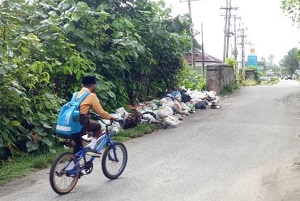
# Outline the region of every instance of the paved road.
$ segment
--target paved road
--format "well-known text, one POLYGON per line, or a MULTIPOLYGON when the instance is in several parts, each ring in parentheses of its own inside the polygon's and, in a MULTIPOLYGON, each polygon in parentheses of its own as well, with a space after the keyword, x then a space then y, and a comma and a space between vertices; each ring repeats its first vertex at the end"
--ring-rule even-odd
POLYGON ((223 108, 212 110, 198 111, 187 118, 175 129, 162 130, 138 139, 131 140, 125 143, 128 149, 129 157, 128 166, 119 179, 112 181, 107 180, 101 172, 100 163, 95 164, 95 168, 92 174, 82 178, 72 192, 60 197, 51 190, 48 179, 48 170, 44 170, 14 182, 7 186, 0 188, 0 201, 22 200, 27 201, 74 200, 141 201, 248 201, 262 200, 267 201, 285 200, 292 201, 300 200, 299 188, 287 185, 283 188, 279 185, 288 176, 290 180, 286 183, 291 184, 294 178, 283 170, 292 168, 295 160, 299 156, 300 110, 299 102, 300 98, 300 87, 298 81, 284 80, 277 85, 273 85, 249 87, 244 87, 234 94, 227 97, 223 97, 221 103, 223 108), (284 189, 281 193, 277 188, 284 189))

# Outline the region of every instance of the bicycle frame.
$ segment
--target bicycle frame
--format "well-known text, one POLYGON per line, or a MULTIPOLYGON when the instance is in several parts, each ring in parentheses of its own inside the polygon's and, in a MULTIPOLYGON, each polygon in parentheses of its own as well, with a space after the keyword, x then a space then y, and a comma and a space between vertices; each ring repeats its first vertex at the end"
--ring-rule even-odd
MULTIPOLYGON (((89 160, 87 160, 86 155, 85 148, 83 148, 74 155, 78 158, 77 159, 74 166, 69 172, 70 175, 77 174, 77 173, 83 171, 81 170, 85 170, 85 165, 80 166, 80 162, 82 158, 83 159, 85 164, 88 162, 93 162, 96 157, 92 156, 91 157, 89 160), (77 169, 78 165, 79 166, 81 168, 77 169)), ((100 152, 102 148, 106 145, 112 146, 114 156, 114 160, 117 162, 119 162, 119 160, 116 153, 116 150, 114 142, 111 140, 110 133, 107 128, 107 131, 101 136, 96 140, 99 142, 101 140, 100 144, 96 147, 98 153, 100 152)), ((70 165, 71 162, 67 164, 66 165, 63 169, 63 170, 70 165)), ((111 156, 110 159, 112 160, 111 156)))

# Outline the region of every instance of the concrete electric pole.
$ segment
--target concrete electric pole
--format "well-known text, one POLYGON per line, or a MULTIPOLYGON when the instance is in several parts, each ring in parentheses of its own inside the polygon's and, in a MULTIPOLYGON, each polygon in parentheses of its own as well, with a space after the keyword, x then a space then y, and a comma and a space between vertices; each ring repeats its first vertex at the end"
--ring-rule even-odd
POLYGON ((236 16, 236 15, 233 16, 234 20, 234 48, 232 52, 233 55, 235 60, 237 61, 238 50, 237 49, 237 28, 236 23, 237 19, 241 19, 241 18, 236 16))
POLYGON ((230 31, 231 23, 230 21, 232 16, 231 15, 231 10, 236 10, 239 8, 237 7, 232 7, 231 4, 231 0, 226 0, 226 6, 224 7, 219 8, 221 9, 225 9, 225 18, 224 35, 224 41, 223 58, 223 63, 224 63, 226 58, 228 58, 229 46, 229 40, 230 36, 234 35, 234 33, 230 31))
POLYGON ((247 28, 241 28, 237 30, 240 31, 240 35, 239 36, 237 36, 241 38, 241 42, 239 43, 241 46, 241 52, 242 54, 241 57, 242 55, 241 60, 241 71, 244 68, 245 64, 245 45, 246 43, 245 38, 247 38, 247 35, 245 34, 245 30, 247 30, 247 28))
POLYGON ((188 4, 189 16, 192 24, 190 30, 191 28, 192 37, 191 42, 191 46, 192 62, 192 66, 195 67, 195 61, 194 46, 194 36, 193 23, 192 18, 191 5, 191 1, 201 1, 199 0, 180 0, 180 2, 188 2, 188 4))

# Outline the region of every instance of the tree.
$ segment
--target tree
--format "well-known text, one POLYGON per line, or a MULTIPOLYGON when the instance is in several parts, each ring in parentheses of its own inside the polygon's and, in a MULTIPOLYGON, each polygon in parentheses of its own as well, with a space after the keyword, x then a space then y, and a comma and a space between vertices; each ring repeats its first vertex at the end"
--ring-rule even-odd
POLYGON ((298 49, 296 48, 292 48, 284 57, 280 62, 280 67, 281 65, 282 72, 284 72, 284 74, 294 74, 296 70, 300 68, 299 64, 298 53, 298 49))
POLYGON ((266 57, 262 57, 260 60, 259 62, 258 60, 258 66, 263 67, 264 71, 267 67, 267 62, 265 58, 266 57))
POLYGON ((300 28, 300 1, 298 0, 282 0, 281 5, 281 7, 283 11, 286 15, 290 17, 294 24, 297 24, 298 22, 298 28, 300 28))
POLYGON ((271 54, 268 56, 267 69, 271 70, 276 74, 280 74, 279 70, 280 72, 280 70, 277 64, 274 63, 274 60, 275 56, 271 54))

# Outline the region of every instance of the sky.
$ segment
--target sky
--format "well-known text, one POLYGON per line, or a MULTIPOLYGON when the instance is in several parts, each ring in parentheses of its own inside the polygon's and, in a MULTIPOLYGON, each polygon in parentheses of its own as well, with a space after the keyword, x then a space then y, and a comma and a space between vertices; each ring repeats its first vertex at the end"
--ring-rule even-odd
MULTIPOLYGON (((280 0, 232 0, 232 7, 237 7, 238 10, 231 12, 241 18, 237 22, 237 27, 244 28, 246 29, 245 34, 247 43, 245 47, 245 51, 246 59, 250 52, 250 48, 254 48, 259 61, 263 57, 268 59, 269 55, 274 55, 274 62, 277 63, 286 56, 289 50, 295 47, 300 48, 300 30, 293 26, 291 19, 284 15, 280 8, 280 0)), ((194 28, 201 33, 201 21, 203 25, 203 40, 205 53, 213 56, 221 60, 223 59, 224 39, 224 32, 225 20, 224 18, 225 10, 220 8, 226 6, 226 0, 191 0, 191 11, 194 28)), ((171 7, 173 11, 173 15, 188 13, 188 4, 187 0, 165 0, 167 7, 171 7)), ((202 37, 200 34, 195 37, 200 45, 202 42, 202 37)), ((238 48, 239 53, 238 60, 241 60, 241 50, 239 45, 238 48)), ((234 37, 231 37, 231 45, 233 47, 234 37)), ((233 27, 233 18, 231 21, 233 27)))

